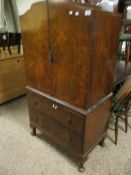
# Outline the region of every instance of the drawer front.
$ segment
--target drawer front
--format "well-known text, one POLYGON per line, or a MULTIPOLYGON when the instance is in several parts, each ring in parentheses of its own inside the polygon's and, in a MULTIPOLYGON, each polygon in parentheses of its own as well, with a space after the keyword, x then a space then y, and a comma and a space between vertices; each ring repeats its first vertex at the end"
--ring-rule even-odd
POLYGON ((6 93, 6 94, 13 90, 15 91, 16 89, 16 91, 21 88, 24 88, 25 84, 24 67, 24 63, 23 58, 20 58, 16 59, 7 59, 0 61, 0 84, 1 84, 0 88, 0 92, 2 93, 6 93))
POLYGON ((73 130, 78 133, 81 134, 83 133, 83 116, 77 115, 77 114, 70 111, 68 109, 61 105, 48 99, 33 92, 29 91, 28 92, 28 101, 29 105, 33 106, 35 109, 41 112, 46 115, 46 116, 54 119, 65 125, 73 130))
POLYGON ((24 69, 24 59, 22 58, 14 58, 16 59, 13 58, 11 59, 7 59, 0 61, 0 68, 1 72, 0 70, 0 75, 10 74, 10 73, 19 71, 20 69, 24 69))
POLYGON ((59 142, 63 144, 67 147, 75 149, 77 151, 81 152, 81 141, 82 137, 80 135, 73 132, 69 129, 55 120, 52 120, 52 119, 48 117, 44 114, 39 111, 35 109, 31 106, 29 106, 30 118, 31 125, 32 125, 41 130, 41 131, 45 131, 45 135, 46 133, 50 136, 59 143, 59 142))

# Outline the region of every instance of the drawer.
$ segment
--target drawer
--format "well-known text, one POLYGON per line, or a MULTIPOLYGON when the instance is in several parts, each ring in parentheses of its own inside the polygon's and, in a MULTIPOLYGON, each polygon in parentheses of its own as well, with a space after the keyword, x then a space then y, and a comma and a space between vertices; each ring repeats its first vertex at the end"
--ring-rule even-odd
MULTIPOLYGON (((2 95, 2 92, 4 97, 6 93, 7 95, 5 96, 10 96, 14 97, 13 92, 17 91, 16 93, 17 94, 17 93, 20 94, 18 92, 21 88, 23 89, 25 85, 25 79, 24 68, 24 64, 23 57, 17 58, 18 59, 14 58, 10 59, 0 60, 0 86, 1 84, 0 88, 0 92, 2 95)), ((16 96, 18 95, 16 95, 14 95, 16 96)))
POLYGON ((29 105, 33 106, 35 109, 41 112, 46 115, 46 116, 56 120, 70 128, 76 132, 82 134, 83 132, 83 116, 76 114, 78 113, 73 113, 73 112, 69 110, 65 107, 51 100, 46 98, 46 97, 41 96, 33 92, 29 91, 28 92, 28 101, 29 105))
POLYGON ((20 71, 21 69, 24 70, 24 62, 23 58, 14 58, 16 59, 13 58, 11 59, 0 60, 0 68, 1 72, 0 70, 0 75, 11 74, 9 73, 20 71))
POLYGON ((77 134, 66 127, 59 122, 55 121, 57 120, 52 120, 52 119, 46 116, 46 115, 35 109, 31 106, 29 106, 30 119, 31 125, 32 125, 37 128, 44 132, 45 132, 45 136, 46 134, 55 140, 59 143, 65 144, 63 145, 66 147, 68 147, 80 152, 81 152, 81 142, 82 138, 81 135, 77 134))

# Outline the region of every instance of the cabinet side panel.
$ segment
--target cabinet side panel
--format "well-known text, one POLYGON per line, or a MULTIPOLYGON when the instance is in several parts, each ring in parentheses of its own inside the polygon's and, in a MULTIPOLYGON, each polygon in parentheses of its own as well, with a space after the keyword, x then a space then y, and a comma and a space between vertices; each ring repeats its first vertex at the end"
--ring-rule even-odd
POLYGON ((111 99, 109 99, 107 100, 93 111, 89 114, 88 115, 86 119, 85 130, 85 140, 84 149, 84 153, 89 152, 100 140, 104 134, 105 134, 108 127, 109 120, 111 113, 110 111, 111 107, 111 99))
POLYGON ((94 36, 92 54, 91 72, 90 89, 90 106, 94 105, 96 103, 112 91, 112 89, 114 78, 116 66, 117 53, 118 49, 119 38, 120 28, 120 16, 113 14, 100 11, 96 11, 95 13, 94 20, 95 18, 94 27, 94 36))
MULTIPOLYGON (((49 51, 48 30, 48 22, 47 7, 47 3, 46 1, 42 1, 37 3, 32 4, 31 8, 24 13, 20 18, 21 27, 22 33, 22 38, 24 50, 25 65, 26 69, 27 85, 37 89, 46 93, 50 94, 51 89, 50 86, 51 83, 50 66, 48 58, 49 58, 49 51)), ((24 2, 19 5, 23 6, 22 5, 26 7, 26 1, 22 1, 24 2)), ((28 2, 27 5, 28 7, 28 2)))

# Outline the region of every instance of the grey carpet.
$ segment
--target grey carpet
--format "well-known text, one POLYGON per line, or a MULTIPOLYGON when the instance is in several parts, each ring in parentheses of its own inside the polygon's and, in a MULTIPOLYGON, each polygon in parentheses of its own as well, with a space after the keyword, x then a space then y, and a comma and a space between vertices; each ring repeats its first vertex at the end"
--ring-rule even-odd
MULTIPOLYGON (((30 131, 28 115, 28 109, 26 99, 25 97, 22 97, 6 104, 0 106, 0 175, 80 175, 81 173, 77 171, 77 166, 76 162, 70 154, 61 149, 56 145, 51 143, 51 141, 47 139, 39 132, 37 137, 33 137, 30 135, 30 131)), ((129 117, 129 130, 127 134, 124 131, 124 123, 121 119, 120 124, 119 131, 118 146, 115 146, 113 142, 114 140, 114 126, 115 125, 111 124, 109 130, 108 137, 105 142, 106 146, 104 148, 97 146, 90 154, 88 159, 85 164, 85 171, 82 175, 131 175, 131 117, 129 117)))
POLYGON ((126 164, 125 167, 125 175, 131 175, 131 157, 126 164))

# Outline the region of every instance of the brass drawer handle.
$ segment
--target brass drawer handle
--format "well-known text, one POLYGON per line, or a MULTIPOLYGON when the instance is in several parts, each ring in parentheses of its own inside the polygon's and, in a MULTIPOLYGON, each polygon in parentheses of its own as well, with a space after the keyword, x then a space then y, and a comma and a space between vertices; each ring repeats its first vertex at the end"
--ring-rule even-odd
POLYGON ((55 105, 55 109, 59 108, 57 107, 59 106, 55 105))
POLYGON ((54 110, 55 108, 55 111, 58 107, 58 106, 54 104, 52 106, 54 110))

